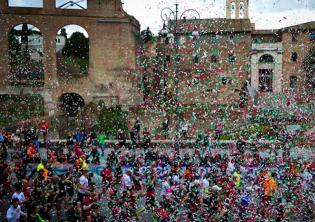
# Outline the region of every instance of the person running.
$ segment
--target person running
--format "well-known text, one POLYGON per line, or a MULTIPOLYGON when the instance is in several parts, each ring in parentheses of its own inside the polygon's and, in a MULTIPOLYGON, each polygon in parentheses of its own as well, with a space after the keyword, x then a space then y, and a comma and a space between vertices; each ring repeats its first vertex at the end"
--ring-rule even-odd
POLYGON ((104 132, 102 132, 98 135, 97 140, 98 141, 102 154, 100 155, 104 156, 105 155, 104 153, 106 141, 106 138, 104 132))
POLYGON ((9 222, 18 222, 23 218, 25 219, 27 216, 28 215, 21 210, 21 206, 19 204, 19 199, 17 198, 13 198, 11 201, 11 205, 9 209, 7 211, 6 216, 6 220, 9 222))

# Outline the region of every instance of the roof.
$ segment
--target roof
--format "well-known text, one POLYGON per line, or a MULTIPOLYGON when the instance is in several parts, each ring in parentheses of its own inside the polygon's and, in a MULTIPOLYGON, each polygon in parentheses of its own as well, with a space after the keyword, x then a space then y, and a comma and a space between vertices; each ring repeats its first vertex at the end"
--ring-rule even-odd
POLYGON ((300 30, 315 30, 315 21, 311 21, 311 22, 304 23, 292 26, 286 27, 281 29, 281 31, 286 32, 284 31, 300 30))
MULTIPOLYGON (((188 33, 192 31, 193 31, 194 27, 197 27, 200 32, 206 33, 210 33, 235 32, 252 32, 251 23, 249 19, 233 19, 219 18, 215 18, 213 19, 207 19, 183 20, 179 20, 179 24, 180 28, 179 29, 180 33, 188 33)), ((174 20, 169 21, 169 26, 172 26, 174 24, 174 20)))
POLYGON ((252 31, 252 35, 271 35, 278 34, 279 32, 279 30, 277 29, 272 29, 270 30, 254 30, 252 31))

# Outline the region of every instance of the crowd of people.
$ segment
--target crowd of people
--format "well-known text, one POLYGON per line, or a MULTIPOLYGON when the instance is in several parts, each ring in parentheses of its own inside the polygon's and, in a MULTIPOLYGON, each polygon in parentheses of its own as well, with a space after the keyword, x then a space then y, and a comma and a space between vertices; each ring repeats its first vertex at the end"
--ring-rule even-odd
MULTIPOLYGON (((31 128, 15 135, 0 131, 1 156, 0 169, 0 200, 3 206, 10 200, 3 216, 8 222, 27 221, 157 221, 165 222, 170 221, 304 221, 315 221, 314 208, 315 204, 314 179, 315 165, 313 160, 290 157, 288 140, 276 145, 270 144, 269 155, 262 155, 258 145, 248 153, 246 142, 236 143, 229 153, 213 152, 215 148, 209 141, 197 140, 201 145, 184 151, 171 148, 165 150, 159 147, 142 149, 109 149, 106 142, 106 136, 103 132, 87 134, 84 130, 79 130, 64 143, 57 148, 52 148, 47 145, 47 160, 43 160, 39 152, 38 135, 31 128), (55 169, 59 165, 70 166, 64 173, 57 173, 55 169), (90 171, 91 166, 102 166, 99 174, 90 171)), ((48 128, 43 121, 39 131, 46 138, 48 128)), ((138 127, 136 132, 136 141, 140 139, 138 127)))

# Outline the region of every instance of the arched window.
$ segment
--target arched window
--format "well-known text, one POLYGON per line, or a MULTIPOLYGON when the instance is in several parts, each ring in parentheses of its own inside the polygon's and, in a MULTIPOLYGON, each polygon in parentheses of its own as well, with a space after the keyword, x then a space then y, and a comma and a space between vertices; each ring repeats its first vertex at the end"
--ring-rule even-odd
POLYGON ((299 55, 295 52, 293 52, 291 56, 291 61, 293 62, 297 62, 298 56, 299 55))
POLYGON ((290 88, 295 89, 297 86, 298 79, 297 76, 290 76, 290 81, 289 85, 290 83, 290 88))
POLYGON ((43 59, 43 39, 41 31, 38 28, 31 24, 24 23, 16 26, 9 32, 8 42, 9 48, 9 58, 10 74, 9 79, 12 84, 25 85, 34 85, 38 86, 43 84, 44 76, 44 70, 42 61, 43 59))
POLYGON ((198 64, 199 62, 199 56, 198 55, 194 55, 193 58, 193 62, 194 64, 198 64))
POLYGON ((267 54, 263 55, 262 55, 259 60, 259 63, 273 63, 274 62, 274 58, 270 55, 267 54))
POLYGON ((80 77, 84 76, 88 74, 89 66, 89 37, 87 31, 79 25, 67 25, 62 28, 57 32, 56 39, 56 47, 57 67, 57 71, 58 77, 65 80, 70 79, 73 77, 80 77))
POLYGON ((231 4, 231 18, 236 18, 236 4, 237 3, 233 2, 231 4))
POLYGON ((236 58, 234 54, 233 53, 229 53, 228 58, 228 59, 229 64, 234 64, 236 60, 236 58))
POLYGON ((244 3, 245 2, 241 1, 239 7, 239 18, 244 18, 244 3))

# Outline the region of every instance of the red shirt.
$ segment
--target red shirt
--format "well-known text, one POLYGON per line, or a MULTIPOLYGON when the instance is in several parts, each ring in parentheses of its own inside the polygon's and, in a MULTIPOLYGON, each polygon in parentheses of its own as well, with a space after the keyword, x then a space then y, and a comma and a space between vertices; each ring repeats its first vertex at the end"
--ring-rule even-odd
POLYGON ((82 152, 78 144, 75 144, 73 148, 73 150, 76 156, 79 158, 81 157, 83 153, 82 152))
POLYGON ((104 168, 101 174, 102 176, 103 181, 107 181, 111 182, 112 180, 112 171, 108 168, 104 168))
POLYGON ((47 132, 48 130, 48 123, 45 122, 41 124, 41 130, 47 132))

